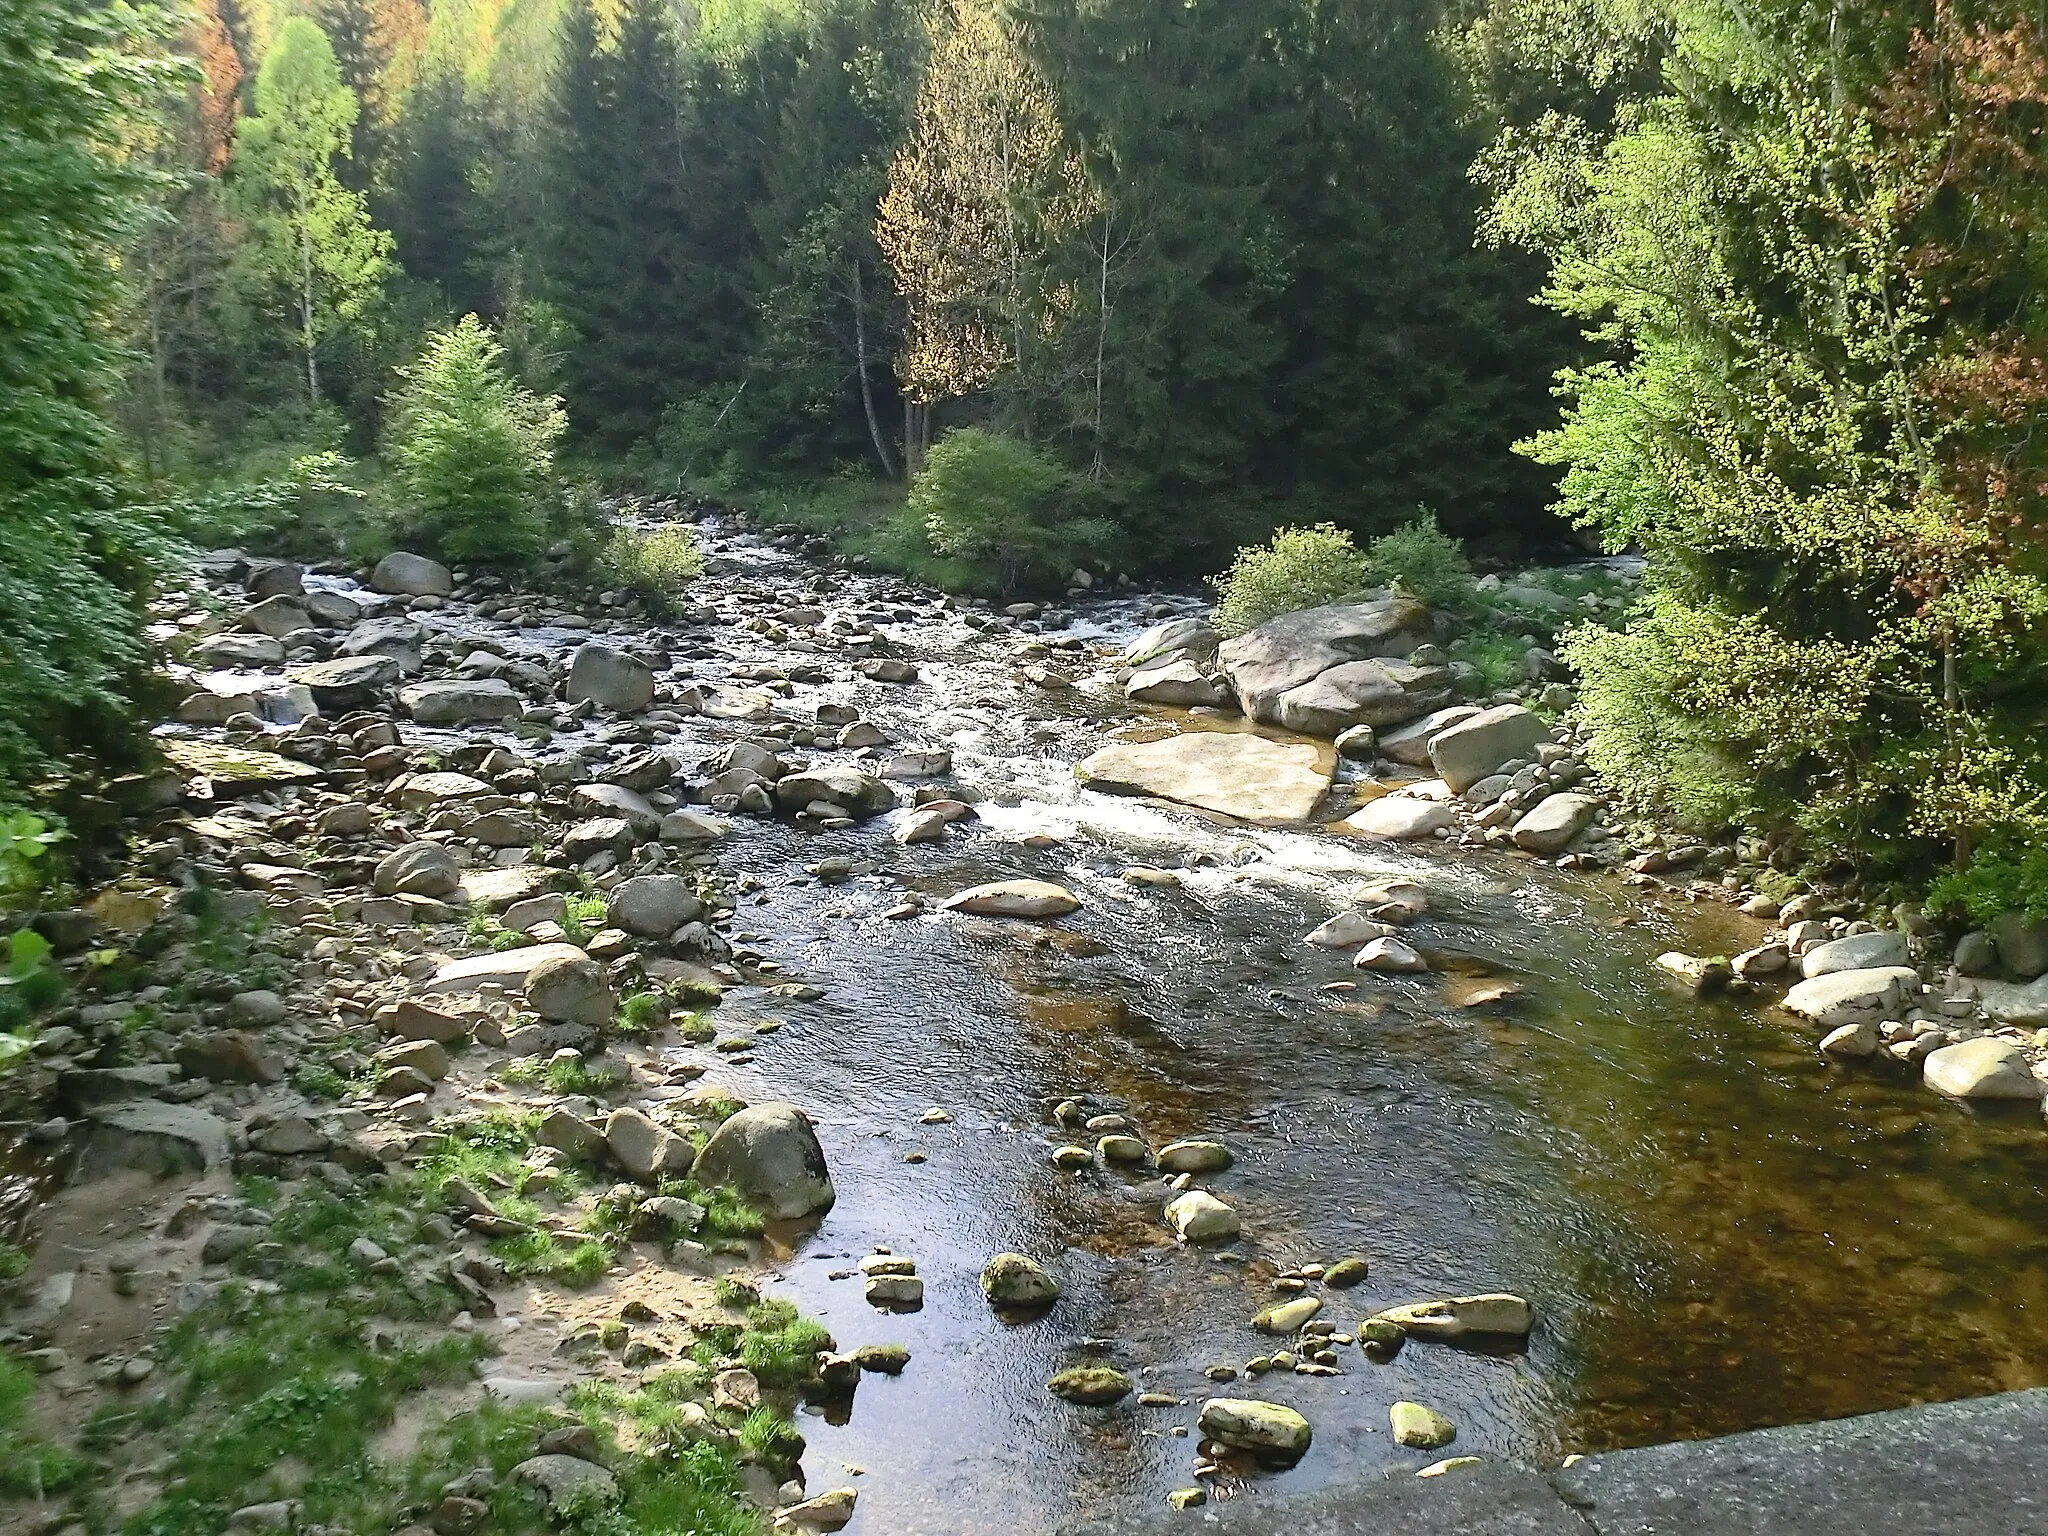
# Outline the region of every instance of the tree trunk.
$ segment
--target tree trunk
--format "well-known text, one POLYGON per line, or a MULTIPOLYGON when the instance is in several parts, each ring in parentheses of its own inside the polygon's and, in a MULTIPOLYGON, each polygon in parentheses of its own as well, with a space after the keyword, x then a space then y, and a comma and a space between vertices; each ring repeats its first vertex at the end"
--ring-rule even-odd
POLYGON ((315 349, 312 235, 307 195, 302 185, 297 192, 301 276, 300 297, 302 336, 310 404, 317 409, 320 399, 317 363, 315 349))
POLYGON ((905 477, 913 480, 922 469, 929 440, 930 422, 930 407, 919 403, 906 394, 904 398, 904 447, 905 477))
POLYGON ((865 328, 865 302, 860 259, 856 257, 849 263, 859 386, 866 419, 872 442, 886 478, 895 478, 896 469, 878 418, 868 367, 868 355, 865 328))

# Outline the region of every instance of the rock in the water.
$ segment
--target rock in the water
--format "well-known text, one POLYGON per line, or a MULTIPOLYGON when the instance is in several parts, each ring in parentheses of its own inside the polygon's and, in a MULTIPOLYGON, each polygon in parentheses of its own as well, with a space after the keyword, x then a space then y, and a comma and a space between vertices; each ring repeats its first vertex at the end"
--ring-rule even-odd
POLYGON ((376 690, 396 682, 401 674, 398 662, 391 657, 372 655, 337 658, 287 669, 287 680, 310 690, 323 712, 363 702, 376 690))
POLYGON ((1898 1011, 1905 999, 1918 993, 1919 975, 1909 967, 1896 966, 1835 972, 1798 983, 1789 990, 1781 1006, 1827 1030, 1863 1019, 1878 1019, 1898 1011))
POLYGON ((511 1469, 510 1478, 513 1483, 535 1489, 550 1512, 571 1513, 616 1508, 621 1496, 617 1482, 610 1472, 593 1462, 564 1454, 543 1454, 519 1463, 511 1469))
POLYGON ((135 1169, 163 1176, 181 1173, 202 1173, 223 1162, 228 1154, 228 1127, 218 1116, 197 1106, 145 1100, 94 1105, 85 1112, 90 1128, 75 1176, 83 1180, 102 1176, 120 1169, 135 1169))
POLYGON ((1149 661, 1169 656, 1187 656, 1199 659, 1214 657, 1223 637, 1205 619, 1189 617, 1164 621, 1147 628, 1127 647, 1120 658, 1125 665, 1141 668, 1149 661))
POLYGON ((1419 952, 1395 937, 1383 937, 1372 940, 1361 949, 1354 962, 1356 968, 1386 973, 1415 973, 1429 970, 1428 962, 1419 952))
POLYGON ((1199 706, 1220 707, 1232 699, 1226 684, 1187 656, 1172 656, 1142 668, 1132 674, 1125 686, 1126 697, 1131 703, 1184 708, 1199 706))
POLYGON ((1696 956, 1678 951, 1667 951, 1657 956, 1654 963, 1658 968, 1683 985, 1695 996, 1704 996, 1723 990, 1733 976, 1733 967, 1726 959, 1717 956, 1709 957, 1696 956))
POLYGON ((523 708, 519 695, 501 678, 479 679, 445 679, 408 684, 399 690, 399 702, 411 719, 423 724, 450 724, 516 718, 523 708))
POLYGON ((828 1209, 837 1198, 822 1149, 810 1123, 793 1105, 770 1103, 752 1106, 727 1119, 710 1137, 698 1158, 692 1176, 703 1185, 732 1184, 765 1214, 776 1219, 797 1220, 828 1209))
POLYGON ((631 713, 646 709, 653 701, 655 682, 653 670, 637 658, 612 647, 593 642, 580 647, 572 660, 566 695, 571 704, 587 699, 614 713, 631 713))
POLYGON ((1419 919, 1429 911, 1429 896, 1425 887, 1413 880, 1391 878, 1363 883, 1350 890, 1350 899, 1369 916, 1382 923, 1406 923, 1419 919))
POLYGON ((643 937, 666 937, 703 914, 704 907, 691 881, 677 875, 651 875, 632 877, 620 883, 611 893, 606 919, 613 926, 643 937))
POLYGON ((2026 1053, 2015 1042, 1991 1036, 1941 1047, 1928 1055, 1922 1065, 1926 1086, 1953 1097, 1968 1099, 2041 1100, 2044 1084, 2032 1074, 2026 1053))
POLYGON ((1219 1171, 1230 1166, 1232 1159, 1228 1150, 1221 1142, 1191 1139, 1175 1141, 1162 1148, 1156 1161, 1163 1174, 1204 1174, 1219 1171))
POLYGON ((379 861, 373 873, 373 888, 382 895, 412 895, 440 897, 452 894, 461 885, 462 869, 448 848, 438 843, 418 842, 399 848, 379 861))
POLYGON ((1450 1420, 1438 1412, 1418 1403, 1403 1401, 1394 1403, 1390 1410, 1390 1425, 1395 1442, 1405 1448, 1434 1449, 1451 1443, 1457 1432, 1450 1420))
POLYGON ((1393 932, 1387 924, 1369 918, 1362 913, 1353 911, 1338 914, 1307 935, 1307 942, 1323 948, 1334 949, 1353 948, 1389 936, 1393 932))
POLYGON ((1526 1299, 1507 1293, 1490 1293, 1415 1303, 1389 1308, 1376 1316, 1399 1325, 1415 1336, 1441 1339, 1480 1335, 1526 1337, 1533 1323, 1533 1308, 1526 1299))
POLYGON ((412 619, 386 616, 366 620, 354 626, 340 646, 341 655, 347 657, 387 657, 396 663, 403 676, 417 675, 422 669, 421 647, 424 640, 424 628, 412 619))
POLYGON ((1199 1412, 1198 1427, 1204 1435, 1224 1445, 1247 1452, 1264 1459, 1292 1464, 1306 1452, 1313 1438, 1309 1422, 1295 1410, 1281 1405, 1257 1400, 1216 1398, 1205 1401, 1199 1412))
POLYGON ((1402 596, 1370 602, 1333 604, 1280 616, 1220 646, 1219 662, 1245 713, 1262 723, 1277 724, 1279 697, 1336 667, 1363 659, 1405 657, 1429 638, 1429 615, 1422 605, 1402 596))
POLYGON ((1282 743, 1244 732, 1188 731, 1156 741, 1112 743, 1077 764, 1076 775, 1087 788, 1103 792, 1156 796, 1264 826, 1304 822, 1314 811, 1332 782, 1328 754, 1307 743, 1282 743))
POLYGON ((1503 705, 1467 718, 1438 733, 1429 742, 1430 760, 1453 793, 1461 793, 1513 758, 1532 756, 1537 745, 1551 739, 1551 730, 1536 714, 1520 705, 1503 705))
POLYGON ((1276 1335, 1291 1335, 1297 1332, 1321 1310, 1322 1302, 1318 1297, 1304 1295, 1266 1307, 1253 1318, 1253 1327, 1261 1332, 1276 1335))
POLYGON ((1544 857, 1557 855, 1592 823, 1599 810, 1599 802, 1591 796, 1577 793, 1560 793, 1546 797, 1513 825, 1511 836, 1517 847, 1544 857))
POLYGON ((895 793, 886 782, 876 776, 845 765, 824 765, 782 778, 775 786, 776 803, 787 813, 800 813, 814 804, 826 804, 855 819, 865 819, 894 809, 895 793))
POLYGON ((1030 879, 995 882, 973 887, 958 893, 942 903, 944 909, 961 911, 976 915, 1033 919, 1059 917, 1077 910, 1081 905, 1079 898, 1062 886, 1030 879))
POLYGON ((1016 1253, 1003 1253, 991 1258, 980 1275, 980 1286, 988 1301, 994 1306, 1018 1308, 1038 1308, 1050 1306, 1059 1296, 1059 1286, 1042 1266, 1027 1256, 1016 1253))
POLYGON ((614 1000, 603 965, 573 946, 540 946, 558 951, 525 971, 522 989, 528 1005, 544 1020, 596 1026, 609 1022, 614 1008, 614 1000))
POLYGON ((1370 803, 1339 824, 1347 829, 1366 835, 1402 841, 1423 839, 1454 824, 1456 816, 1447 805, 1410 796, 1388 795, 1370 803))
POLYGON ((1803 976, 1808 979, 1847 971, 1911 965, 1911 958, 1904 935, 1893 930, 1852 935, 1816 945, 1805 953, 1800 962, 1803 976))
POLYGON ((792 1530, 800 1532, 837 1532, 851 1521, 858 1497, 857 1490, 851 1487, 842 1487, 782 1508, 775 1512, 775 1529, 778 1533, 792 1530))
POLYGON ((1391 726, 1411 721, 1444 705, 1451 696, 1451 675, 1447 666, 1418 667, 1399 660, 1368 659, 1340 664, 1279 695, 1272 706, 1273 722, 1286 729, 1331 738, 1355 726, 1391 726))
POLYGON ((280 664, 285 658, 285 648, 280 641, 270 636, 257 634, 221 634, 199 641, 192 649, 190 657, 195 666, 226 668, 250 667, 257 668, 280 664))
POLYGON ((1189 1190, 1170 1201, 1164 1209, 1165 1219, 1178 1238, 1189 1243, 1225 1242, 1234 1240, 1241 1234, 1241 1222, 1237 1212, 1215 1196, 1200 1190, 1189 1190))
POLYGON ((1824 1055, 1839 1059, 1861 1059, 1875 1054, 1880 1043, 1879 1032, 1872 1022, 1865 1020, 1838 1026, 1827 1034, 1819 1043, 1819 1048, 1824 1055))
POLYGON ((446 596, 453 592, 453 574, 439 562, 408 552, 394 552, 385 556, 373 570, 369 583, 372 590, 384 594, 416 596, 446 596))
POLYGON ((1106 1365, 1089 1365, 1069 1368, 1056 1374, 1048 1383, 1048 1390, 1062 1399, 1082 1405, 1104 1405, 1118 1401, 1129 1394, 1133 1388, 1131 1378, 1121 1370, 1106 1365))

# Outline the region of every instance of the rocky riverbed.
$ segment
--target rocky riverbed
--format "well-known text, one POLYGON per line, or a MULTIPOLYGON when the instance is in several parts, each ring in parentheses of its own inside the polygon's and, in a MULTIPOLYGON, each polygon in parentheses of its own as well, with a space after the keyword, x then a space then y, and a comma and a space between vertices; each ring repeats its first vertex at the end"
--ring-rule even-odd
POLYGON ((296 1188, 444 1156, 443 1136, 494 1112, 540 1116, 513 1217, 482 1187, 434 1242, 355 1261, 436 1266, 480 1289, 462 1327, 500 1352, 473 1374, 550 1393, 594 1377, 630 1387, 734 1312, 710 1288, 735 1263, 825 1322, 855 1393, 807 1399, 803 1461, 753 1488, 790 1523, 900 1533, 1051 1528, 1075 1513, 1428 1468, 1465 1453, 1530 1459, 2044 1380, 2032 1240, 2044 1213, 2038 1104, 1970 1111, 1918 1087, 2031 1081, 2036 1046, 2006 993, 1944 981, 1908 935, 1879 935, 1845 911, 1739 912, 1759 851, 1625 846, 1573 741, 1528 710, 1550 685, 1465 701, 1422 616, 1393 601, 1285 645, 1212 644, 1192 597, 1078 594, 1052 612, 994 610, 823 567, 733 527, 706 527, 711 573, 669 619, 608 593, 573 606, 401 559, 363 580, 222 553, 161 619, 188 696, 163 736, 176 773, 117 786, 147 812, 133 876, 45 926, 68 953, 146 952, 51 1029, 22 1081, 54 1098, 24 1145, 80 1172, 49 1198, 13 1325, 56 1356, 42 1392, 60 1428, 108 1394, 147 1397, 154 1322, 233 1269, 265 1225, 230 1175, 296 1188), (588 1289, 483 1263, 496 1219, 573 1250, 603 1201, 624 1222, 588 1289), (1493 1293, 1534 1310, 1442 1343, 1406 1304, 1493 1293), (706 1209, 709 1188, 733 1186, 770 1221, 751 1244, 706 1209), (1840 1066, 1845 1025, 1877 1060, 1840 1066), (121 1271, 100 1250, 128 1212, 121 1271))

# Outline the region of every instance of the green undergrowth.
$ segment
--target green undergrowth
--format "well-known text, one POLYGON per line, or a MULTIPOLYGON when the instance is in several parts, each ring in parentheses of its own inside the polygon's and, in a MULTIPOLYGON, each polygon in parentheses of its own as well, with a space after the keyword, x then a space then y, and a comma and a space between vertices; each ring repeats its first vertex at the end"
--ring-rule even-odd
MULTIPOLYGON (((501 1110, 436 1127, 445 1139, 418 1167, 364 1177, 343 1192, 311 1184, 289 1193, 264 1176, 238 1180, 237 1198, 271 1215, 264 1240, 234 1260, 235 1275, 158 1340, 151 1388, 111 1401, 90 1419, 75 1450, 47 1443, 24 1427, 34 1379, 22 1365, 0 1356, 0 1494, 59 1497, 94 1536, 215 1536, 236 1508, 284 1497, 302 1501, 304 1522, 369 1533, 422 1520, 450 1480, 486 1466, 495 1474, 485 1529, 497 1534, 562 1531, 598 1536, 760 1536, 760 1518, 740 1496, 742 1463, 757 1460, 786 1478, 804 1447, 789 1415, 831 1338, 820 1323, 736 1280, 717 1289, 740 1315, 699 1327, 688 1355, 633 1383, 586 1380, 565 1407, 485 1403, 428 1423, 404 1453, 381 1457, 378 1438, 421 1391, 473 1381, 491 1349, 484 1337, 447 1328, 465 1302, 446 1277, 446 1248, 430 1228, 447 1207, 450 1180, 466 1180, 514 1220, 537 1219, 536 1117, 501 1110), (623 1493, 619 1509, 588 1506, 549 1513, 505 1475, 534 1452, 542 1431, 580 1420, 594 1431, 623 1493), (753 1412, 714 1408, 707 1399, 715 1372, 738 1360, 754 1372, 768 1396, 753 1412), (158 1495, 146 1506, 117 1520, 112 1497, 123 1468, 149 1461, 158 1495), (366 1268, 349 1254, 355 1239, 368 1237, 397 1262, 366 1268)), ((599 1278, 634 1231, 642 1190, 616 1185, 590 1204, 586 1238, 568 1241, 537 1230, 488 1245, 507 1270, 578 1283, 599 1278)), ((705 1238, 760 1230, 760 1217, 731 1192, 672 1179, 660 1188, 706 1206, 705 1238)), ((593 1172, 554 1165, 545 1168, 554 1192, 574 1196, 593 1172)))

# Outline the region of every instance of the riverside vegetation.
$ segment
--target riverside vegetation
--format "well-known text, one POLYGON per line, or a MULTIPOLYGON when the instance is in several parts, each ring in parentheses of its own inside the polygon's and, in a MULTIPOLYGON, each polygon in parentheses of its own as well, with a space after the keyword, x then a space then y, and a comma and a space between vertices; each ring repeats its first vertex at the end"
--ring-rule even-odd
MULTIPOLYGON (((725 994, 806 1000, 734 927, 762 875, 728 856, 737 818, 908 847, 974 845, 986 831, 936 732, 904 746, 870 718, 876 698, 929 686, 902 626, 940 620, 1005 645, 1014 689, 1153 720, 1078 755, 1084 785, 1270 826, 1623 877, 1652 897, 1724 901, 1758 924, 1739 953, 1664 955, 1673 985, 1799 1018, 1834 1071, 1911 1074, 1949 1099, 2040 1104, 2048 1043, 2048 783, 2042 771, 2041 327, 2035 270, 2048 47, 2033 13, 1994 4, 1733 13, 1691 0, 1233 7, 743 4, 687 16, 659 0, 490 11, 389 0, 129 8, 28 0, 0 28, 0 294, 0 900, 0 1077, 44 1213, 88 1259, 5 1234, 0 1489, 58 1529, 836 1529, 857 1517, 853 1487, 804 1488, 796 1409, 843 1412, 860 1378, 904 1371, 900 1348, 849 1350, 760 1287, 785 1233, 834 1198, 809 1114, 694 1081, 774 1047, 775 1017, 723 1032, 725 994), (1061 632, 1086 605, 1217 569, 1215 610, 1176 595, 1102 641, 1061 632), (742 581, 732 515, 803 555, 786 592, 742 581), (849 568, 908 576, 835 604, 849 568), (1614 558, 1574 561, 1573 524, 1614 558)), ((1492 1292, 1329 1319, 1350 1255, 1280 1265, 1273 1354, 1210 1364, 1213 1381, 1320 1375, 1435 1333, 1527 1336, 1529 1303, 1492 1292)), ((1258 1247, 1212 1182, 1232 1161, 1223 1140, 1152 1138, 1124 1106, 1083 1089, 1048 1110, 1055 1173, 1132 1178, 1163 1242, 1258 1247)), ((1370 881, 1302 942, 1356 960, 1360 988, 1438 976, 1428 880, 1370 881)), ((1174 1502, 1308 1449, 1309 1421, 1277 1402, 1218 1395, 1197 1411, 1193 1479, 1174 1502)), ((894 917, 1054 924, 1087 898, 1036 874, 932 896, 905 877, 894 917)), ((876 1306, 914 1310, 925 1279, 914 1256, 881 1253, 853 1269, 876 1306)), ((1136 1387, 1117 1367, 1082 1361, 1053 1378, 1056 1396, 1109 1413, 1136 1387)), ((1015 1306, 1058 1275, 999 1254, 988 1299, 1015 1306)), ((1442 1444, 1442 1414, 1401 1401, 1389 1420, 1401 1445, 1442 1444)), ((835 852, 799 869, 824 886, 877 871, 835 852)), ((1185 869, 1131 864, 1132 888, 1178 889, 1185 869)))

